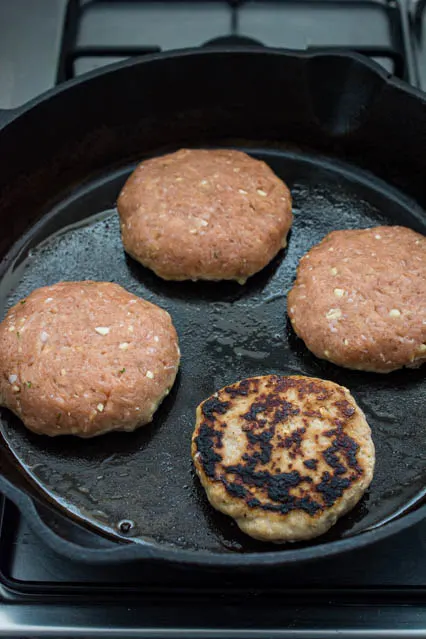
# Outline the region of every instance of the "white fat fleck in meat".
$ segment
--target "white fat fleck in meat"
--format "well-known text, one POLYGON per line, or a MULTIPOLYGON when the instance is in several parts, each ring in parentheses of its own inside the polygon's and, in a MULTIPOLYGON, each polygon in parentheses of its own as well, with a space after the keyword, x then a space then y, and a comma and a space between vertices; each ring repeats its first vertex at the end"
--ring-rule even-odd
POLYGON ((16 374, 11 374, 8 379, 8 380, 10 384, 14 384, 17 380, 18 378, 16 374))
POLYGON ((40 335, 40 339, 42 343, 48 342, 47 341, 49 336, 48 336, 47 332, 43 331, 42 331, 40 335))
POLYGON ((331 308, 326 314, 326 318, 329 319, 337 319, 341 318, 342 314, 341 310, 338 308, 331 308))
POLYGON ((336 288, 334 290, 334 295, 339 298, 343 297, 345 293, 344 289, 336 288))
POLYGON ((95 328, 95 331, 99 334, 103 336, 107 335, 110 331, 110 328, 108 327, 100 326, 95 328))
POLYGON ((393 318, 400 317, 401 313, 399 310, 400 309, 391 309, 389 313, 389 316, 393 318))

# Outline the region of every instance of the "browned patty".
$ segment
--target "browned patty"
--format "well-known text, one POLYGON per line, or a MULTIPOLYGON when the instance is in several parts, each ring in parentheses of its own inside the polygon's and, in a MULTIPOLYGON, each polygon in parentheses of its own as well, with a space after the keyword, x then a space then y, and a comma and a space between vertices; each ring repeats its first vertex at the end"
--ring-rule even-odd
POLYGON ((243 380, 222 389, 199 405, 192 443, 192 454, 197 473, 212 505, 222 512, 234 518, 241 529, 254 538, 276 542, 289 542, 313 538, 325 532, 358 502, 372 480, 375 458, 371 432, 363 413, 347 389, 329 381, 299 376, 286 377, 267 375, 243 380))
POLYGON ((0 326, 0 404, 12 410, 34 432, 53 436, 67 434, 89 437, 113 430, 130 431, 150 421, 159 404, 173 385, 179 363, 179 352, 176 332, 168 312, 131 294, 116 284, 101 282, 64 282, 35 290, 11 309, 0 326))
POLYGON ((348 368, 384 373, 406 366, 418 368, 426 359, 426 238, 410 229, 398 226, 384 226, 363 230, 346 230, 332 232, 302 258, 297 269, 297 278, 287 300, 287 309, 294 330, 316 356, 348 368))
POLYGON ((265 267, 286 243, 286 238, 292 222, 291 197, 288 188, 265 163, 254 159, 244 153, 231 150, 184 150, 142 162, 131 175, 122 189, 118 201, 123 243, 126 251, 137 260, 163 278, 172 280, 201 279, 214 280, 229 279, 243 282, 250 276, 265 267))

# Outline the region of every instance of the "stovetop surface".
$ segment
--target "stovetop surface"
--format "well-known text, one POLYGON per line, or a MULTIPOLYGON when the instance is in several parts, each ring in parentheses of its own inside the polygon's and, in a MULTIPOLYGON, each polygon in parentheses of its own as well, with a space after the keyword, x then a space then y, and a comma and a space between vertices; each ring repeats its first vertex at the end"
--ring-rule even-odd
MULTIPOLYGON (((256 573, 198 571, 146 564, 110 569, 77 564, 54 554, 32 531, 11 503, 3 503, 0 541, 0 637, 163 637, 325 637, 391 637, 426 636, 426 522, 373 546, 315 563, 256 573)), ((426 2, 403 0, 315 0, 187 1, 39 0, 36 11, 34 0, 0 0, 0 108, 15 108, 61 81, 98 67, 134 55, 210 43, 220 38, 244 38, 269 46, 302 49, 328 47, 346 48, 368 54, 390 71, 414 85, 426 90, 426 2)))
POLYGON ((426 88, 426 13, 422 0, 39 0, 36 11, 33 0, 0 0, 0 108, 13 108, 48 89, 57 82, 133 55, 180 48, 201 46, 221 38, 238 37, 267 46, 300 49, 331 47, 358 51, 371 56, 390 71, 419 87, 426 88))

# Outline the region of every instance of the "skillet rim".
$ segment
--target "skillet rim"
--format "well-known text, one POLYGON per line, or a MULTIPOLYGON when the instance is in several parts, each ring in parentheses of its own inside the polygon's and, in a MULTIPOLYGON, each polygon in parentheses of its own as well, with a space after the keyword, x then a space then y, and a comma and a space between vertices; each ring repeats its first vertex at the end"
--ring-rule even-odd
MULTIPOLYGON (((398 533, 426 518, 426 503, 376 528, 362 532, 355 536, 294 550, 288 549, 288 545, 282 549, 266 553, 235 554, 183 549, 166 544, 155 544, 129 543, 115 547, 98 549, 88 548, 60 537, 43 520, 36 506, 38 497, 32 497, 0 474, 0 491, 16 505, 34 532, 56 552, 73 560, 98 565, 107 565, 138 560, 148 560, 160 563, 165 562, 195 567, 209 567, 260 568, 300 563, 335 556, 341 553, 362 548, 398 533)), ((426 94, 393 76, 372 60, 356 53, 343 52, 325 48, 318 51, 303 51, 255 46, 217 46, 204 48, 184 49, 152 54, 116 63, 67 81, 47 91, 16 109, 0 110, 0 134, 34 108, 61 94, 96 78, 118 73, 122 70, 167 59, 176 59, 189 57, 218 56, 233 53, 303 59, 322 58, 340 58, 349 59, 374 73, 385 85, 412 96, 426 105, 426 94)), ((58 513, 71 524, 80 528, 89 529, 94 534, 103 535, 94 527, 84 526, 56 504, 52 505, 40 491, 40 501, 48 508, 58 513)))
POLYGON ((355 52, 339 51, 332 48, 322 48, 316 51, 305 51, 294 49, 282 49, 275 47, 237 45, 239 46, 208 46, 204 48, 185 48, 138 56, 123 61, 110 64, 65 81, 58 85, 44 92, 20 106, 9 109, 0 109, 0 132, 17 119, 35 107, 73 88, 93 79, 115 73, 132 67, 167 59, 176 59, 188 57, 198 57, 236 53, 252 55, 276 56, 302 59, 325 58, 340 58, 352 60, 363 67, 367 68, 381 78, 383 82, 419 99, 426 104, 426 93, 391 74, 376 62, 367 57, 355 52))

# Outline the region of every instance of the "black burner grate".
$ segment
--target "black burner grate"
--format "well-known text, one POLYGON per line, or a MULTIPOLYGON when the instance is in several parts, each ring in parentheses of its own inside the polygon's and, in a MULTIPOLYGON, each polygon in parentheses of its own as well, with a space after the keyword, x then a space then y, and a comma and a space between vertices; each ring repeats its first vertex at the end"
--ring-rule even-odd
MULTIPOLYGON (((374 58, 391 73, 415 86, 420 86, 412 45, 408 0, 211 0, 204 2, 193 0, 164 0, 160 3, 152 0, 136 0, 124 2, 119 0, 69 0, 57 79, 60 83, 85 71, 133 56, 140 56, 171 48, 220 44, 255 44, 285 48, 304 48, 310 50, 325 48, 340 51, 353 51, 374 58), (143 38, 155 38, 159 10, 164 11, 165 21, 170 10, 170 20, 176 20, 175 32, 170 26, 171 41, 164 42, 164 27, 157 32, 158 42, 144 42, 143 38), (119 19, 114 30, 115 16, 127 14, 134 27, 129 32, 119 19), (363 11, 359 23, 348 26, 352 12, 363 11), (339 41, 346 29, 345 43, 339 41), (324 42, 324 29, 327 35, 327 42, 324 42), (140 36, 136 31, 140 24, 140 36), (179 39, 174 35, 179 30, 179 39)), ((426 1, 421 0, 418 12, 426 1)))

